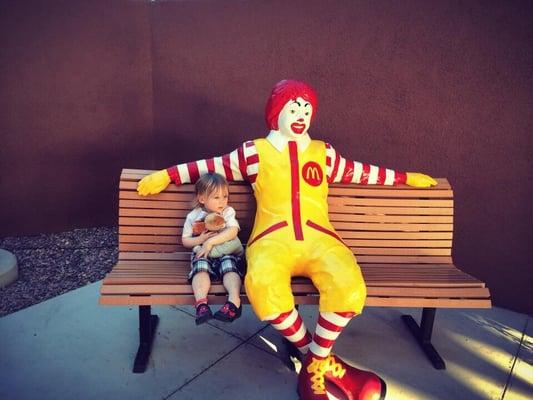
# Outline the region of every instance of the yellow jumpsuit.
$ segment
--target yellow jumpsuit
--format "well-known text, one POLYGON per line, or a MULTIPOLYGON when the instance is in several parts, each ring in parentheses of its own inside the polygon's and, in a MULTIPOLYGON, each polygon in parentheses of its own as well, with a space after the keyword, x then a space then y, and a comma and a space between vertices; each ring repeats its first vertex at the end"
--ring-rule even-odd
POLYGON ((245 279, 246 292, 256 315, 263 320, 294 309, 294 299, 290 283, 292 276, 309 277, 320 292, 319 311, 324 312, 361 312, 366 298, 366 288, 360 269, 352 252, 337 235, 328 218, 328 186, 326 174, 326 147, 324 142, 313 139, 305 151, 298 151, 296 143, 292 141, 281 152, 265 139, 255 139, 254 143, 259 156, 258 172, 254 190, 257 206, 255 221, 246 252, 248 269, 245 279))

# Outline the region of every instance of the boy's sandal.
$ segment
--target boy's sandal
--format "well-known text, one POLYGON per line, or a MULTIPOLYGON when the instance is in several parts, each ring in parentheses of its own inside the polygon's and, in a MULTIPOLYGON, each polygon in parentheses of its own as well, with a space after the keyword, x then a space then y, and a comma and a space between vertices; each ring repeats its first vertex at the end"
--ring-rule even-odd
POLYGON ((196 325, 199 325, 204 323, 213 317, 212 311, 206 303, 201 303, 203 304, 199 304, 196 308, 196 325))
POLYGON ((220 321, 227 322, 231 322, 240 317, 242 312, 242 303, 238 308, 233 302, 227 301, 222 308, 215 313, 214 318, 220 321))

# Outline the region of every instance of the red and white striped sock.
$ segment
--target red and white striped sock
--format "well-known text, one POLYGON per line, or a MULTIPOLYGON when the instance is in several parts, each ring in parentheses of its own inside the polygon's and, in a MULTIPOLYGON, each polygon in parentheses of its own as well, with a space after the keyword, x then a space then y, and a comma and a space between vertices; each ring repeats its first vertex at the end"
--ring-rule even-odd
POLYGON ((328 357, 335 342, 340 333, 356 313, 350 312, 320 312, 315 332, 309 350, 315 358, 324 359, 328 357))
POLYGON ((272 326, 281 334, 298 348, 301 353, 306 353, 311 342, 311 335, 306 328, 304 323, 297 311, 294 308, 292 311, 281 314, 269 320, 272 326))

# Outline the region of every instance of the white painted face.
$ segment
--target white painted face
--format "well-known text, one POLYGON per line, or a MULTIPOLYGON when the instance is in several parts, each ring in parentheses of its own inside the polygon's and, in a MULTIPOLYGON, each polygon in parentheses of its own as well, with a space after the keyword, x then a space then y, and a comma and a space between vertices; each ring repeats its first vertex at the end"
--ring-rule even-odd
POLYGON ((309 130, 313 109, 311 103, 310 103, 299 96, 296 100, 291 100, 285 104, 280 113, 278 119, 278 130, 284 135, 293 139, 297 139, 303 136, 309 130))

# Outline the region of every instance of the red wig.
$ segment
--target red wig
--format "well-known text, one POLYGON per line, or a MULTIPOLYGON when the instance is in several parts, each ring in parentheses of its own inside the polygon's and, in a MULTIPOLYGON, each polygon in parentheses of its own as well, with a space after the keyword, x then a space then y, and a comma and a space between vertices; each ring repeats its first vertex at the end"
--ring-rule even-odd
POLYGON ((295 100, 300 97, 312 104, 313 110, 311 117, 311 123, 314 119, 317 111, 317 96, 313 88, 301 81, 291 80, 282 80, 275 85, 269 98, 266 105, 265 114, 266 122, 269 129, 274 130, 278 130, 278 118, 281 111, 287 102, 291 100, 295 100))

